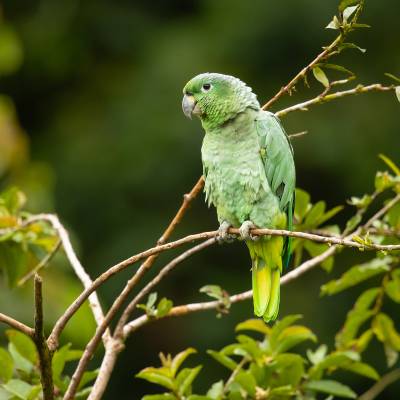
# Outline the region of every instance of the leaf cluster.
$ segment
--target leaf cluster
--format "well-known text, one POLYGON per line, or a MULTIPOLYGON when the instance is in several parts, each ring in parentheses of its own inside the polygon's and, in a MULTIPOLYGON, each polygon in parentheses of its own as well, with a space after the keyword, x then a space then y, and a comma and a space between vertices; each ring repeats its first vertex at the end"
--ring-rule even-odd
MULTIPOLYGON (((16 330, 6 330, 6 336, 8 340, 8 344, 6 348, 0 347, 0 400, 38 400, 42 398, 42 390, 40 380, 39 359, 35 344, 31 338, 16 330)), ((67 363, 78 360, 82 355, 82 351, 71 349, 71 345, 67 344, 56 351, 53 356, 52 363, 52 369, 54 385, 55 399, 62 399, 65 392, 70 381, 70 377, 65 372, 65 367, 67 363)), ((97 377, 97 371, 87 371, 80 384, 78 392, 76 396, 77 399, 85 398, 90 391, 89 383, 97 377)))

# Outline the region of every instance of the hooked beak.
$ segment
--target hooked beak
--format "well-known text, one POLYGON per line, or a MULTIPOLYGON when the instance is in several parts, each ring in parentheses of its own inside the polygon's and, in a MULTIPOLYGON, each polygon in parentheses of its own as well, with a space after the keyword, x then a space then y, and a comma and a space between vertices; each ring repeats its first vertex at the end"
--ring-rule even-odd
POLYGON ((188 94, 185 94, 182 101, 182 109, 186 117, 192 119, 192 115, 196 115, 200 116, 202 113, 193 96, 188 94))

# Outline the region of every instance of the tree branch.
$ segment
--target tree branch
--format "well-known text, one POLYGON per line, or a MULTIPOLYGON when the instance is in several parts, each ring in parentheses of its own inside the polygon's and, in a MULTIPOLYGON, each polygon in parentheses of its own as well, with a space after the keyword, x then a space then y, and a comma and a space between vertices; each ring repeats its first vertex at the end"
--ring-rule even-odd
POLYGON ((399 379, 400 379, 400 368, 394 370, 390 372, 385 375, 368 390, 357 399, 360 400, 372 400, 376 398, 385 388, 393 383, 399 379))
MULTIPOLYGON (((298 267, 281 277, 280 284, 284 285, 298 278, 311 269, 320 264, 335 253, 338 245, 334 245, 319 255, 304 262, 298 267)), ((173 307, 165 317, 169 317, 185 315, 189 313, 214 309, 218 309, 222 305, 220 301, 211 301, 209 302, 195 303, 173 307)), ((363 230, 370 228, 374 222, 383 216, 396 204, 400 201, 400 194, 398 194, 377 212, 361 227, 343 239, 338 237, 330 238, 345 243, 349 242, 348 238, 358 234, 363 230)), ((155 319, 144 315, 130 322, 124 326, 123 334, 125 339, 132 333, 147 323, 155 319)), ((230 303, 234 303, 246 300, 252 298, 252 290, 251 290, 229 297, 230 303)), ((320 235, 307 234, 300 232, 283 231, 294 235, 287 235, 295 237, 300 233, 303 239, 307 235, 307 239, 312 240, 320 235)), ((257 231, 266 231, 263 229, 258 230, 254 229, 252 232, 253 235, 257 235, 257 231)))
MULTIPOLYGON (((148 249, 129 258, 111 267, 97 278, 94 280, 92 285, 83 291, 60 318, 57 322, 48 340, 50 348, 54 347, 59 335, 68 321, 90 294, 114 275, 140 260, 165 251, 176 248, 188 243, 205 239, 209 239, 218 236, 218 230, 189 235, 181 239, 148 249)), ((305 239, 321 243, 338 245, 357 248, 364 250, 393 251, 400 250, 400 245, 383 245, 371 243, 362 243, 346 238, 328 237, 302 232, 284 230, 266 229, 253 229, 251 234, 256 235, 287 236, 305 239)), ((398 195, 379 212, 384 214, 384 210, 388 208, 400 200, 400 195, 398 195)), ((239 229, 230 228, 229 233, 239 235, 239 229)), ((358 230, 355 234, 359 234, 358 230)), ((135 275, 132 279, 135 279, 135 275)))
POLYGON ((43 309, 42 286, 42 280, 38 274, 35 274, 34 281, 35 309, 35 325, 33 338, 39 355, 39 364, 43 396, 44 400, 54 400, 54 389, 52 375, 52 359, 46 340, 44 333, 43 318, 43 309))
POLYGON ((0 313, 0 322, 2 322, 17 330, 21 331, 23 333, 28 336, 33 337, 34 333, 34 330, 30 327, 2 313, 0 313))
POLYGON ((339 34, 333 42, 328 46, 323 48, 325 49, 305 67, 285 86, 280 89, 268 102, 263 105, 262 109, 267 110, 273 104, 281 97, 286 93, 289 93, 298 82, 300 80, 304 78, 311 69, 323 60, 327 59, 330 55, 333 50, 341 43, 343 39, 343 35, 339 34))
POLYGON ((175 258, 164 267, 161 270, 154 279, 147 284, 138 294, 132 301, 125 310, 120 319, 115 329, 114 334, 114 338, 122 338, 123 334, 123 329, 131 314, 135 309, 141 299, 148 294, 149 294, 152 289, 179 264, 196 253, 210 246, 217 242, 215 237, 205 241, 200 244, 193 247, 175 258))
MULTIPOLYGON (((120 307, 126 296, 131 290, 136 283, 133 276, 118 298, 114 301, 113 305, 103 321, 103 324, 98 327, 95 334, 87 345, 75 371, 71 379, 71 382, 65 395, 63 400, 72 399, 85 371, 87 366, 97 347, 101 337, 102 331, 110 323, 112 318, 120 307)), ((215 237, 208 240, 190 249, 173 260, 163 268, 159 274, 141 290, 128 307, 119 321, 113 336, 114 345, 120 339, 120 350, 123 345, 122 337, 124 324, 129 317, 130 313, 136 306, 142 297, 146 295, 157 283, 182 261, 194 254, 215 243, 215 237)), ((99 376, 100 381, 106 378, 102 376, 99 376)))
POLYGON ((382 92, 387 91, 394 90, 394 86, 384 86, 380 84, 372 84, 367 86, 359 85, 351 89, 343 91, 339 91, 331 94, 328 94, 326 91, 320 95, 314 98, 309 100, 292 106, 279 111, 274 114, 277 116, 282 117, 291 112, 300 110, 303 111, 308 111, 308 107, 313 105, 325 103, 334 100, 348 96, 353 95, 375 91, 379 91, 382 92))
MULTIPOLYGON (((57 216, 52 214, 38 214, 27 219, 24 223, 25 225, 34 223, 40 221, 45 221, 49 223, 57 233, 63 247, 66 255, 75 273, 82 283, 85 289, 90 288, 93 282, 90 277, 86 272, 79 260, 73 248, 67 231, 61 223, 57 216)), ((96 293, 92 293, 89 297, 89 304, 97 325, 101 324, 104 318, 104 316, 100 302, 96 293)), ((108 328, 104 335, 103 341, 107 341, 110 337, 110 333, 108 328)), ((57 346, 49 344, 51 351, 55 350, 57 346)), ((57 339, 57 345, 58 343, 58 337, 57 339)))

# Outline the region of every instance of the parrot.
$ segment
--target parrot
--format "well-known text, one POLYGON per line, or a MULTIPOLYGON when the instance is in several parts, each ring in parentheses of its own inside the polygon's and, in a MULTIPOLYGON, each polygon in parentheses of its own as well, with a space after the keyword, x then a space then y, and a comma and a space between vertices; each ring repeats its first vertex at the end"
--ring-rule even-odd
POLYGON ((252 263, 252 285, 254 314, 268 322, 274 321, 278 315, 280 299, 280 276, 290 260, 291 238, 279 236, 251 236, 251 230, 255 228, 285 229, 292 230, 295 195, 295 187, 296 173, 292 146, 278 118, 271 112, 263 110, 251 88, 239 79, 235 77, 218 73, 204 73, 194 77, 184 86, 183 93, 182 108, 185 115, 190 118, 194 116, 199 118, 205 133, 201 149, 206 202, 216 208, 219 223, 218 236, 221 241, 229 241, 233 239, 229 231, 231 227, 239 229, 241 239, 246 242, 252 263))

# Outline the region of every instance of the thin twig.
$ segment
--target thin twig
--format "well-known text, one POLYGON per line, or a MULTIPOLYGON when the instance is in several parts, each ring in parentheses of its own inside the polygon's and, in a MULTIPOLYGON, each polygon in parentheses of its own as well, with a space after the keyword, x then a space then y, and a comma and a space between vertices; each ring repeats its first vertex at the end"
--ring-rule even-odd
POLYGON ((303 136, 309 133, 307 132, 309 131, 303 131, 301 132, 295 133, 288 135, 289 139, 295 139, 303 136))
POLYGON ((54 389, 52 375, 52 359, 46 340, 44 333, 43 319, 43 308, 42 285, 42 278, 37 274, 35 274, 34 279, 35 312, 35 326, 33 338, 39 355, 39 364, 43 396, 44 400, 54 400, 54 389))
POLYGON ((34 333, 34 329, 18 321, 13 318, 6 315, 2 313, 0 313, 0 322, 2 322, 17 330, 21 331, 23 333, 28 336, 33 337, 34 333))
POLYGON ((329 58, 330 53, 340 44, 343 39, 343 35, 339 33, 339 35, 329 46, 325 47, 323 51, 312 61, 305 67, 285 86, 280 89, 268 102, 263 105, 262 109, 265 110, 271 107, 272 104, 274 103, 282 96, 286 93, 290 93, 290 92, 297 83, 306 76, 309 71, 315 66, 323 60, 329 58))
MULTIPOLYGON (((281 277, 280 284, 284 285, 296 279, 314 267, 318 265, 333 254, 336 248, 333 246, 322 254, 305 262, 295 269, 281 277)), ((195 303, 178 306, 172 308, 169 313, 161 318, 180 316, 195 312, 217 309, 221 306, 221 301, 214 301, 195 303)), ((139 317, 125 325, 124 330, 124 337, 125 339, 132 333, 147 323, 156 320, 144 314, 143 316, 139 317)), ((229 297, 229 302, 232 304, 253 298, 252 297, 252 290, 250 290, 229 297)))
POLYGON ((146 285, 138 294, 132 301, 125 310, 118 323, 115 329, 113 337, 115 338, 121 337, 123 333, 123 328, 132 312, 136 309, 136 307, 143 298, 145 296, 168 274, 178 265, 191 256, 196 253, 210 246, 216 242, 216 238, 212 238, 205 241, 200 244, 193 247, 175 258, 164 267, 160 271, 155 278, 146 285))
POLYGON ((223 390, 223 394, 226 394, 229 389, 229 387, 236 377, 246 363, 249 362, 249 358, 245 356, 244 356, 241 361, 237 364, 236 368, 234 369, 232 373, 227 380, 224 386, 223 390))
MULTIPOLYGON (((67 231, 61 223, 57 216, 52 214, 39 214, 28 218, 25 222, 25 224, 31 224, 40 221, 45 221, 49 223, 57 233, 69 262, 71 265, 75 273, 82 283, 85 289, 90 288, 92 284, 92 281, 90 277, 86 272, 79 260, 73 248, 67 231)), ((103 312, 97 293, 92 293, 88 298, 90 307, 91 309, 97 325, 101 324, 104 318, 103 312)), ((103 339, 105 342, 109 339, 110 335, 109 329, 107 329, 104 334, 103 339)), ((57 346, 51 346, 49 342, 50 350, 54 351, 57 346)))
POLYGON ((375 91, 389 91, 394 90, 394 86, 384 86, 380 84, 372 84, 367 86, 359 85, 351 89, 343 91, 339 91, 331 94, 326 94, 317 96, 309 100, 289 107, 279 111, 274 114, 280 118, 291 112, 300 110, 303 111, 308 111, 308 107, 313 105, 325 103, 334 100, 345 97, 351 95, 355 95, 375 91))
POLYGON ((385 375, 378 381, 368 390, 357 399, 360 400, 372 400, 378 397, 383 390, 387 388, 386 387, 390 385, 399 379, 400 379, 400 368, 393 370, 385 375))
POLYGON ((61 241, 59 238, 52 250, 48 253, 46 255, 38 264, 18 281, 18 286, 22 286, 44 267, 46 267, 55 255, 59 249, 61 245, 61 241))

